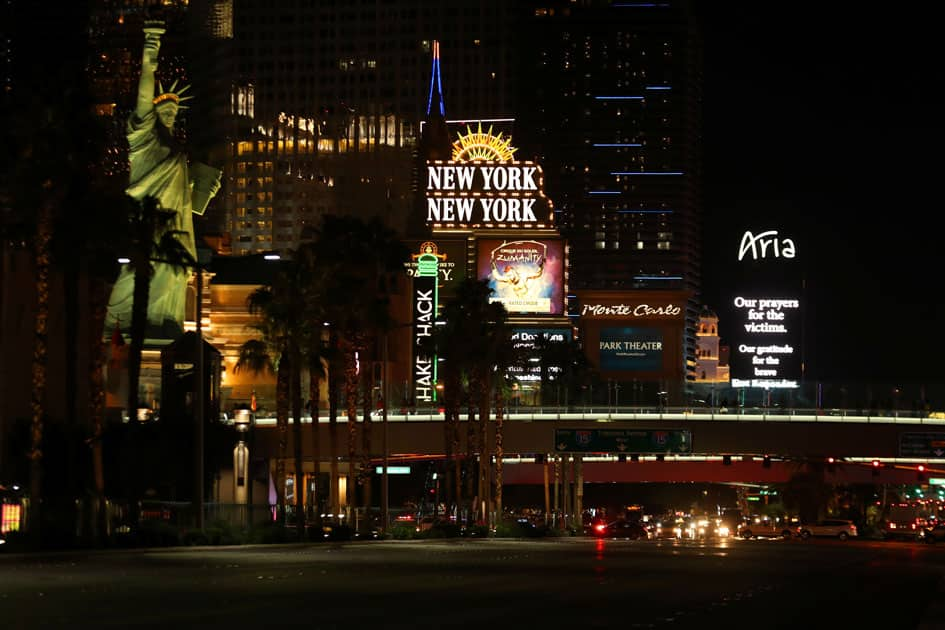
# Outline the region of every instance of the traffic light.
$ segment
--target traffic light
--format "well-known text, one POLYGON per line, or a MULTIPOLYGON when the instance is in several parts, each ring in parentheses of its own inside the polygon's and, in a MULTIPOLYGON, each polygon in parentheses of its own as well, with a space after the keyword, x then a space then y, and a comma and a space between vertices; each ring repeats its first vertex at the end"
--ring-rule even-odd
POLYGON ((880 473, 881 463, 878 459, 873 459, 871 465, 872 471, 872 476, 877 477, 880 473))

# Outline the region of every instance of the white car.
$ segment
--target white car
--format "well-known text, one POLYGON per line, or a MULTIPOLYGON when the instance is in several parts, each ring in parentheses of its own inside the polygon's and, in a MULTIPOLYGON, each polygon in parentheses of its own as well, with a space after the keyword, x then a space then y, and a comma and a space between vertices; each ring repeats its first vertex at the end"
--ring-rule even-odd
POLYGON ((797 534, 800 538, 805 539, 812 537, 835 537, 844 540, 858 535, 856 526, 852 521, 839 519, 826 519, 813 524, 800 525, 797 529, 797 534))

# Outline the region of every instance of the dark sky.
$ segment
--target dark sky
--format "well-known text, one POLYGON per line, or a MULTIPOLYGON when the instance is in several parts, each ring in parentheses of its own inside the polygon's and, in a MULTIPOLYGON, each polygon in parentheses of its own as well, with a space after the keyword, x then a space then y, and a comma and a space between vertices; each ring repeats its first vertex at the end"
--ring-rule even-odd
POLYGON ((735 252, 718 247, 744 225, 783 227, 799 236, 798 260, 803 259, 808 285, 807 359, 810 377, 837 380, 929 382, 945 380, 945 283, 942 279, 945 266, 939 215, 945 207, 940 197, 943 143, 943 60, 935 18, 917 5, 892 4, 727 2, 699 2, 705 42, 704 110, 705 301, 719 313, 722 336, 735 322, 724 319, 731 294, 735 252))

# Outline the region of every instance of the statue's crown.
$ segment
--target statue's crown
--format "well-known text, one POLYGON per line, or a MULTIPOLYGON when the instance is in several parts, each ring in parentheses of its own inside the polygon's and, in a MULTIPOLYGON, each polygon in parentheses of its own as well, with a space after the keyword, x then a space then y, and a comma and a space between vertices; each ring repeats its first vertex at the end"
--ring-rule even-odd
POLYGON ((178 81, 175 80, 168 91, 164 91, 160 81, 158 81, 158 95, 152 99, 152 104, 157 105, 164 102, 171 101, 176 104, 183 110, 188 107, 180 104, 184 101, 190 100, 193 96, 182 96, 183 93, 191 87, 187 84, 178 90, 176 89, 178 81))

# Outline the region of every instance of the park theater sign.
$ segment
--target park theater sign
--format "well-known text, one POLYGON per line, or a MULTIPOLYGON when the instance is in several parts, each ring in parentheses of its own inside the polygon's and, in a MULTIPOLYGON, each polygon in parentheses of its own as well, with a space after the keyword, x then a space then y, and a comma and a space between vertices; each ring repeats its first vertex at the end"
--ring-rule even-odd
POLYGON ((482 133, 481 124, 477 133, 467 127, 468 133, 460 136, 453 146, 452 161, 431 160, 426 163, 426 224, 434 228, 552 228, 553 209, 543 190, 543 177, 541 167, 532 162, 511 160, 515 150, 500 134, 482 133))

